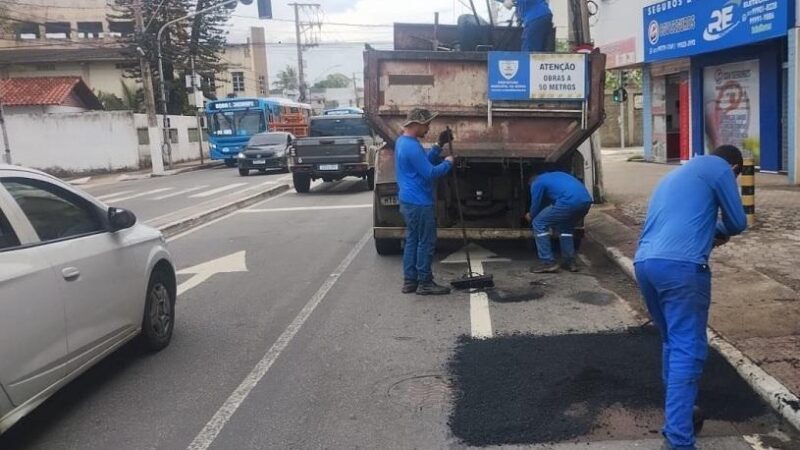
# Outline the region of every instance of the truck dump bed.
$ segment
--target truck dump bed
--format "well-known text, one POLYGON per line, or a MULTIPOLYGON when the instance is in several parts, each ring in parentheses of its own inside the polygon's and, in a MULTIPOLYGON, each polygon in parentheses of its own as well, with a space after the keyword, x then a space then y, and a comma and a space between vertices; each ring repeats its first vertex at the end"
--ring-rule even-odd
MULTIPOLYGON (((555 163, 589 138, 602 124, 604 117, 603 93, 605 78, 605 55, 595 52, 588 56, 589 78, 588 101, 585 105, 581 102, 493 102, 490 115, 488 96, 488 52, 461 52, 408 50, 403 47, 418 48, 419 36, 432 35, 432 25, 395 25, 395 51, 384 51, 369 49, 365 52, 365 82, 366 114, 372 126, 391 147, 401 131, 401 125, 407 113, 417 106, 440 112, 440 116, 430 134, 435 135, 442 127, 451 126, 457 138, 457 152, 460 157, 485 158, 532 158, 555 163)), ((447 26, 439 26, 437 32, 440 36, 454 34, 447 26)))

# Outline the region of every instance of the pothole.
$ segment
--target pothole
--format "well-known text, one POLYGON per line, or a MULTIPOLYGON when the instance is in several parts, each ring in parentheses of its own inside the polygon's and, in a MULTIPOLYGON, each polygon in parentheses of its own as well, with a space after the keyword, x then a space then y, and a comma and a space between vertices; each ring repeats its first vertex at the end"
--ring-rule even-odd
POLYGON ((448 407, 452 394, 452 389, 449 380, 440 375, 421 375, 401 379, 390 386, 387 391, 387 396, 395 402, 399 404, 411 407, 418 410, 448 407))
POLYGON ((573 299, 581 303, 598 306, 605 306, 611 304, 614 299, 610 293, 601 291, 582 291, 569 296, 573 299))
POLYGON ((508 290, 495 288, 487 290, 486 293, 491 301, 499 303, 515 303, 526 302, 541 299, 545 294, 543 289, 535 287, 531 287, 529 288, 508 290))

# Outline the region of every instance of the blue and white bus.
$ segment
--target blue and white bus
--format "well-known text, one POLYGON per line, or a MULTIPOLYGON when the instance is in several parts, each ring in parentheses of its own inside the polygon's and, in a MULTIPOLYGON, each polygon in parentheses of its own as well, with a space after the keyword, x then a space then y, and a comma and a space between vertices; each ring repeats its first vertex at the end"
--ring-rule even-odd
POLYGON ((294 102, 288 99, 276 98, 233 98, 207 102, 205 109, 209 138, 210 160, 224 160, 229 167, 236 166, 236 156, 246 146, 253 135, 269 131, 283 131, 288 122, 292 127, 307 126, 308 119, 312 111, 310 105, 294 102))

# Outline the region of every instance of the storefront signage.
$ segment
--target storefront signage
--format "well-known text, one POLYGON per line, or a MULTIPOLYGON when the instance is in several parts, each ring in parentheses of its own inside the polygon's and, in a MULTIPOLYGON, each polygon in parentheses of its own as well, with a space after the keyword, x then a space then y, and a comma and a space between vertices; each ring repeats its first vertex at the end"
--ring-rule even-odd
POLYGON ((730 144, 752 153, 758 165, 760 154, 760 117, 759 60, 741 62, 704 68, 704 104, 705 144, 708 153, 720 145, 730 144))
POLYGON ((489 57, 489 99, 494 101, 503 100, 519 101, 528 100, 585 100, 587 93, 587 56, 583 54, 565 54, 506 52, 490 52, 489 57))
POLYGON ((644 8, 645 61, 649 62, 695 55, 730 48, 786 35, 791 24, 789 14, 790 10, 789 1, 785 0, 662 0, 644 8))

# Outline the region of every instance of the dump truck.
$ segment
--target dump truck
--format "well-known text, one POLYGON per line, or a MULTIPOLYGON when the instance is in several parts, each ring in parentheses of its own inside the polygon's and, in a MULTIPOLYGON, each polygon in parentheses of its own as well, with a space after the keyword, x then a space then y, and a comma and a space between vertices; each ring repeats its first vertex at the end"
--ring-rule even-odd
MULTIPOLYGON (((603 196, 598 149, 592 136, 604 121, 605 56, 596 50, 588 52, 588 17, 585 1, 569 0, 572 47, 584 50, 580 52, 523 55, 518 52, 521 28, 491 26, 477 39, 464 38, 465 28, 457 25, 394 24, 394 50, 378 50, 368 47, 365 51, 365 113, 373 129, 386 143, 377 153, 374 199, 374 239, 376 251, 382 255, 400 252, 405 231, 399 208, 394 146, 407 113, 413 108, 423 107, 439 113, 429 133, 431 140, 447 127, 453 131, 459 199, 452 176, 439 180, 435 197, 439 239, 461 239, 461 225, 466 226, 468 238, 477 240, 512 239, 532 239, 530 225, 523 218, 530 207, 529 176, 547 170, 565 170, 582 180, 597 201, 603 196), (501 92, 501 100, 493 100, 522 69, 530 56, 530 90, 543 89, 541 93, 501 92), (561 66, 575 71, 585 70, 585 80, 565 84, 568 75, 559 75, 558 65, 578 61, 578 67, 561 66), (569 89, 585 89, 581 100, 569 89), (464 222, 459 219, 458 200, 463 210, 464 222), (459 42, 470 41, 469 48, 459 48, 459 42)), ((582 238, 580 228, 575 239, 582 238)))

